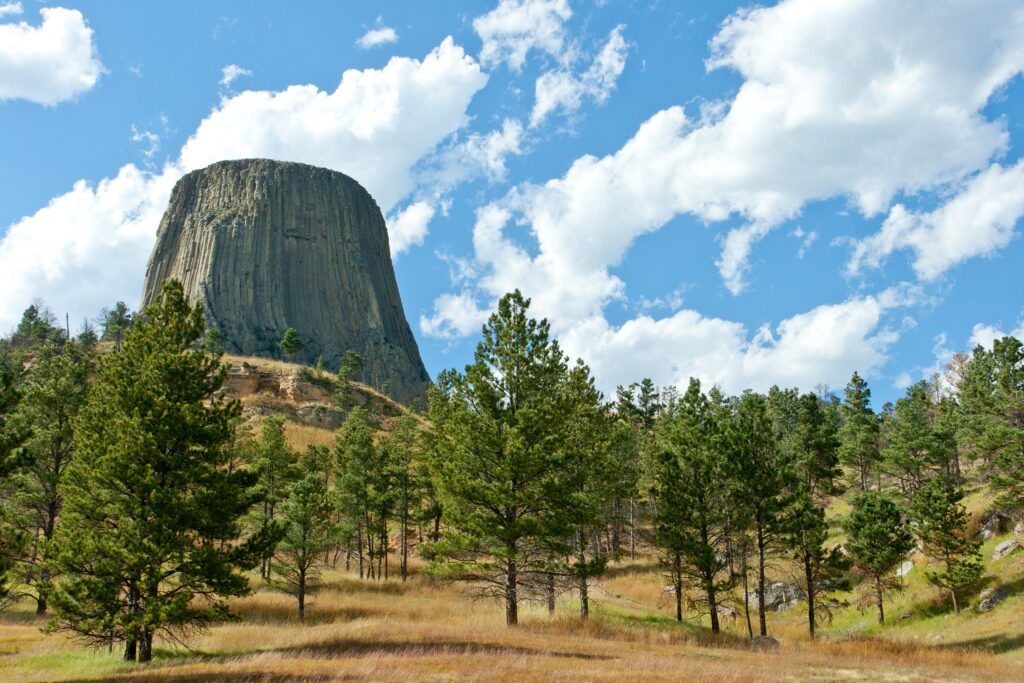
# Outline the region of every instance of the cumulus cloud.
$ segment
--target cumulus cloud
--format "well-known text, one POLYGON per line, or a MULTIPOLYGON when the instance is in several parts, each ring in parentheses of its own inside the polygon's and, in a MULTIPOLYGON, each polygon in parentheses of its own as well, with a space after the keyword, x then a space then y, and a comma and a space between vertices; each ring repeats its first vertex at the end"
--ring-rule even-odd
POLYGON ((530 50, 539 50, 563 64, 571 63, 575 50, 568 42, 565 23, 573 15, 567 0, 501 0, 494 10, 474 19, 473 27, 483 43, 479 57, 484 66, 495 66, 504 62, 515 71, 520 71, 530 50))
POLYGON ((279 92, 247 91, 226 100, 206 118, 181 150, 181 163, 187 171, 219 160, 254 156, 303 162, 339 170, 355 178, 368 189, 386 213, 413 187, 412 165, 467 122, 466 108, 473 96, 487 81, 478 64, 448 37, 421 61, 403 57, 393 57, 383 69, 347 70, 334 92, 326 92, 312 85, 293 85, 279 92))
POLYGON ((253 71, 241 67, 235 64, 229 64, 222 68, 222 77, 218 84, 223 88, 229 88, 236 79, 243 76, 250 77, 253 75, 253 71))
POLYGON ((995 340, 1000 339, 1006 336, 1012 336, 1020 340, 1024 341, 1024 320, 1021 320, 1017 327, 1011 331, 1007 332, 1000 328, 989 324, 979 323, 974 325, 972 331, 969 341, 971 348, 981 345, 986 348, 991 349, 995 340))
POLYGON ((392 27, 383 26, 368 30, 368 31, 356 41, 357 46, 363 49, 368 49, 377 46, 397 42, 399 38, 398 34, 392 27))
POLYGON ((624 26, 618 25, 610 34, 608 39, 587 70, 578 76, 566 68, 546 72, 537 79, 535 86, 535 102, 530 119, 531 128, 538 126, 550 115, 557 112, 569 115, 578 110, 587 98, 601 105, 607 101, 625 67, 628 45, 622 35, 624 26))
POLYGON ((847 274, 857 275, 866 267, 879 267, 893 251, 907 249, 914 253, 913 268, 923 280, 933 280, 950 268, 970 258, 991 255, 1008 244, 1014 236, 1016 226, 1024 214, 1024 160, 1011 167, 994 164, 965 183, 954 197, 931 212, 913 212, 899 203, 892 208, 879 232, 858 242, 847 264, 847 274))
POLYGON ((479 331, 491 312, 485 307, 480 307, 472 293, 464 292, 458 294, 443 294, 434 301, 432 316, 420 316, 420 329, 429 336, 451 340, 460 338, 479 331))
MULTIPOLYGON (((48 106, 69 100, 93 88, 104 70, 93 39, 93 30, 89 28, 82 14, 77 10, 55 7, 41 9, 42 23, 38 26, 31 26, 27 22, 11 23, 0 23, 0 100, 23 99, 48 106)), ((20 3, 10 3, 0 6, 0 18, 6 14, 17 14, 22 11, 20 3)))
MULTIPOLYGON (((292 86, 278 92, 250 91, 222 99, 183 146, 178 159, 158 173, 149 173, 129 164, 116 177, 91 184, 83 181, 39 211, 10 226, 0 243, 0 267, 6 275, 0 281, 0 329, 12 326, 33 297, 45 297, 57 310, 68 310, 77 320, 120 298, 132 302, 140 293, 146 260, 173 184, 184 173, 223 159, 261 157, 304 162, 335 169, 354 176, 370 191, 386 214, 412 190, 412 166, 467 122, 466 108, 473 96, 487 81, 478 64, 448 38, 421 60, 393 57, 384 68, 345 72, 338 87, 330 93, 309 85, 292 86)), ((397 217, 401 232, 393 242, 401 251, 422 240, 428 223, 424 207, 413 204, 397 217)))
POLYGON ((435 213, 435 208, 429 203, 422 201, 418 201, 411 204, 395 216, 389 217, 386 221, 388 228, 390 252, 393 259, 413 246, 418 246, 422 244, 428 233, 428 226, 435 213))

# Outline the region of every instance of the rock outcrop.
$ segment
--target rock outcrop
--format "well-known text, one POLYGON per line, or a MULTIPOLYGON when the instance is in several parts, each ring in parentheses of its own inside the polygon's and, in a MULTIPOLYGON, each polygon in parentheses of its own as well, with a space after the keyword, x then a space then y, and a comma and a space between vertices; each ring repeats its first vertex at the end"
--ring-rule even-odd
POLYGON ((161 222, 147 270, 142 305, 153 302, 166 278, 180 279, 190 300, 204 304, 208 323, 225 334, 227 352, 243 355, 283 358, 279 343, 287 327, 294 327, 306 345, 292 360, 311 365, 321 358, 325 368, 337 371, 342 354, 350 350, 360 353, 366 363, 354 378, 387 391, 403 403, 424 396, 430 381, 402 307, 391 260, 386 226, 379 207, 364 188, 343 173, 301 164, 258 159, 220 162, 186 175, 175 186, 169 206, 161 222))

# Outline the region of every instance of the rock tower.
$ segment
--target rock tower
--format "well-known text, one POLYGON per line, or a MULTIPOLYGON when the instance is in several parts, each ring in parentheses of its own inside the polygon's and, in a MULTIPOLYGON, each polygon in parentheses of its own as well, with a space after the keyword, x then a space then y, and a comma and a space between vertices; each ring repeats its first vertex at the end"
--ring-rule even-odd
POLYGON ((341 355, 351 349, 363 357, 366 364, 356 377, 375 387, 389 386, 393 397, 405 403, 424 395, 430 381, 404 313, 390 256, 387 230, 381 211, 369 193, 356 181, 342 173, 303 164, 254 159, 220 162, 185 175, 175 186, 147 267, 142 304, 147 305, 157 298, 162 283, 171 277, 181 280, 188 298, 205 306, 208 324, 224 333, 228 353, 283 358, 279 343, 287 327, 294 327, 306 345, 294 360, 313 365, 322 356, 325 369, 338 370, 341 355))

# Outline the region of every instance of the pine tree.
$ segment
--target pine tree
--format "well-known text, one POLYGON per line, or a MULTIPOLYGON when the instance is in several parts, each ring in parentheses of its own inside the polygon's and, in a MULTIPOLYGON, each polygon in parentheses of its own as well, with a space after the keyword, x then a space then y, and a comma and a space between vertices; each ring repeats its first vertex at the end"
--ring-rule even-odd
POLYGON ((921 381, 908 387, 905 397, 899 399, 883 423, 882 433, 887 445, 882 453, 884 464, 889 473, 897 482, 901 492, 909 498, 935 474, 948 472, 953 450, 952 435, 937 430, 935 424, 935 411, 927 382, 921 381))
POLYGON ((959 613, 962 593, 977 583, 983 571, 979 551, 980 543, 967 536, 967 514, 962 504, 963 492, 945 476, 932 478, 915 493, 909 510, 913 523, 914 532, 921 541, 925 552, 930 558, 940 561, 944 567, 942 571, 926 570, 928 581, 939 588, 949 591, 955 612, 959 613))
POLYGON ((123 339, 132 326, 135 320, 135 316, 124 302, 118 300, 112 310, 105 308, 101 310, 99 319, 102 329, 101 340, 106 341, 114 341, 116 350, 120 350, 123 339))
POLYGON ((288 490, 288 496, 282 511, 283 532, 275 551, 272 567, 276 586, 297 600, 299 621, 305 623, 306 597, 321 587, 319 567, 322 553, 329 549, 334 542, 334 525, 331 519, 332 507, 323 475, 313 472, 292 484, 288 490))
POLYGON ((76 452, 58 489, 65 503, 48 558, 64 577, 48 594, 54 614, 48 627, 72 632, 98 645, 124 640, 126 659, 150 660, 154 635, 178 637, 227 614, 226 597, 246 595, 250 590, 243 570, 254 567, 269 538, 258 534, 240 543, 241 517, 257 500, 252 491, 256 476, 245 470, 227 468, 239 404, 217 396, 227 374, 219 359, 194 348, 204 329, 202 307, 190 307, 178 280, 165 283, 160 297, 126 335, 121 352, 102 359, 99 375, 74 423, 76 452))
POLYGON ((287 327, 280 342, 280 347, 288 359, 292 359, 294 355, 302 350, 305 345, 295 328, 287 327))
POLYGON ((718 607, 720 594, 729 588, 729 580, 721 575, 727 567, 724 550, 728 528, 728 490, 724 484, 727 466, 723 427, 716 418, 713 407, 701 392, 699 380, 691 379, 688 389, 671 413, 659 421, 656 431, 660 455, 653 498, 656 502, 655 532, 657 541, 668 549, 676 591, 677 619, 681 619, 681 587, 689 583, 704 593, 713 633, 719 633, 718 607))
POLYGON ((53 537, 63 502, 59 484, 72 458, 74 449, 72 423, 86 398, 89 357, 73 342, 56 349, 45 349, 37 355, 22 387, 23 397, 15 418, 24 432, 30 435, 25 444, 25 458, 15 477, 15 503, 24 515, 36 540, 30 554, 24 559, 27 566, 24 580, 37 588, 37 615, 46 612, 45 587, 51 578, 49 569, 42 561, 47 545, 53 537))
POLYGON ((362 407, 356 407, 349 414, 337 437, 335 446, 336 470, 335 478, 338 508, 351 533, 355 534, 358 548, 360 578, 383 578, 383 566, 387 550, 387 519, 391 511, 392 495, 390 474, 387 470, 387 450, 379 447, 375 444, 368 414, 362 407))
POLYGON ((822 604, 819 599, 833 592, 847 590, 849 585, 846 575, 852 564, 837 545, 827 549, 824 544, 829 535, 829 528, 826 520, 824 507, 816 503, 811 489, 801 484, 788 512, 786 544, 792 551, 799 568, 800 586, 806 598, 809 636, 814 640, 822 604))
POLYGON ((420 480, 422 472, 419 466, 422 448, 420 441, 420 422, 413 414, 407 413, 400 418, 395 430, 386 438, 387 466, 390 470, 389 480, 394 487, 393 496, 399 521, 400 545, 399 554, 401 578, 405 581, 408 575, 408 558, 410 542, 410 525, 413 520, 415 509, 418 505, 422 486, 420 480))
POLYGON ((871 488, 871 480, 875 467, 881 458, 879 448, 879 421, 870 407, 870 390, 864 380, 855 372, 845 390, 845 399, 839 410, 843 422, 838 432, 839 443, 838 456, 842 464, 851 469, 854 474, 854 484, 861 492, 871 488))
POLYGON ((784 528, 784 513, 790 501, 787 497, 792 464, 786 461, 775 440, 765 396, 746 391, 736 402, 726 443, 729 450, 729 481, 732 491, 733 504, 744 510, 752 532, 757 556, 757 589, 760 635, 767 635, 765 596, 766 577, 765 571, 769 556, 778 550, 784 528))
MULTIPOLYGON (((0 492, 8 492, 13 486, 11 475, 21 463, 20 446, 26 436, 11 419, 21 399, 21 394, 18 387, 20 376, 20 363, 14 360, 6 348, 0 348, 0 492)), ((23 557, 28 540, 21 517, 4 499, 0 498, 0 604, 7 600, 11 592, 11 573, 18 559, 23 557)))
POLYGON ((435 573, 480 584, 484 594, 504 601, 507 625, 517 625, 521 593, 535 577, 546 576, 550 543, 571 533, 559 513, 565 497, 572 493, 564 484, 559 440, 564 412, 558 393, 566 374, 566 362, 557 343, 550 339, 549 323, 528 318, 529 301, 517 291, 503 297, 483 329, 483 337, 465 373, 445 372, 431 392, 430 416, 438 437, 445 440, 446 457, 437 460, 434 478, 442 498, 447 526, 445 537, 436 547, 435 573))
MULTIPOLYGON (((257 476, 257 490, 262 502, 262 512, 258 526, 265 533, 272 533, 275 527, 278 507, 288 495, 288 487, 298 475, 296 454, 288 445, 285 437, 283 417, 271 416, 264 419, 261 426, 260 436, 250 454, 250 468, 257 476)), ((269 581, 271 556, 268 548, 261 561, 261 577, 269 581)))
POLYGON ((913 539, 901 512, 897 506, 882 493, 875 491, 864 491, 854 498, 852 511, 844 527, 848 538, 845 546, 855 567, 872 580, 878 611, 879 623, 884 623, 883 595, 892 587, 891 574, 904 560, 914 545, 913 539))

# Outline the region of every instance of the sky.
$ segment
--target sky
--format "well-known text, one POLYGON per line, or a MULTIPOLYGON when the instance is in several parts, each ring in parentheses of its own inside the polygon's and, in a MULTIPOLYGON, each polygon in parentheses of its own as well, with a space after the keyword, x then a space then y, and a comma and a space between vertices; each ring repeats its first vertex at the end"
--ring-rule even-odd
POLYGON ((183 174, 222 159, 264 157, 326 166, 352 176, 370 191, 385 214, 403 305, 430 374, 470 362, 484 320, 502 294, 519 287, 532 301, 532 315, 547 318, 567 354, 586 360, 604 392, 643 378, 684 387, 691 375, 731 393, 780 386, 841 389, 855 370, 868 379, 877 404, 898 398, 909 384, 942 370, 953 354, 1006 333, 1024 337, 1021 219, 1024 214, 1024 6, 1017 0, 791 0, 763 5, 729 2, 514 0, 414 2, 140 2, 0 0, 0 330, 11 330, 32 300, 41 299, 75 327, 120 299, 136 307, 156 230, 174 184, 183 174))

